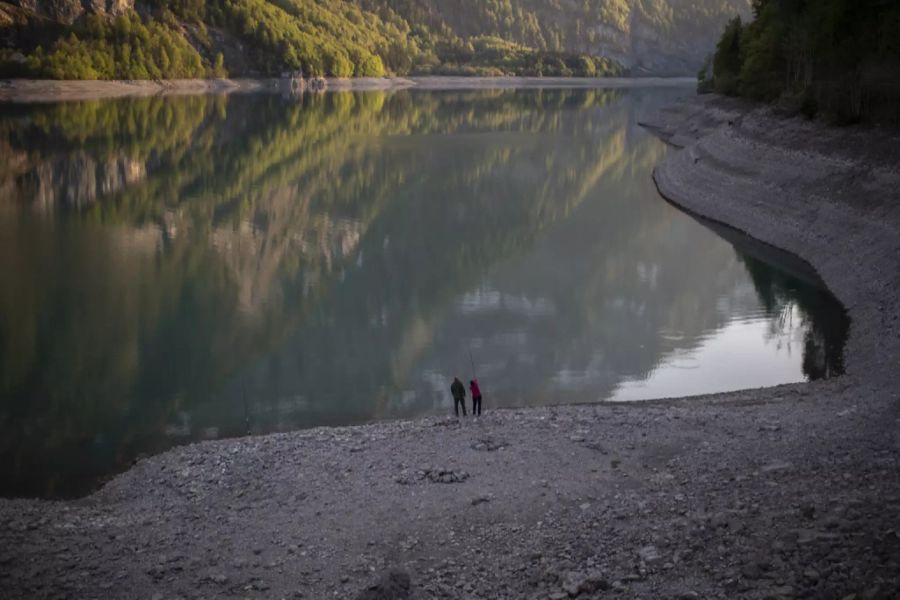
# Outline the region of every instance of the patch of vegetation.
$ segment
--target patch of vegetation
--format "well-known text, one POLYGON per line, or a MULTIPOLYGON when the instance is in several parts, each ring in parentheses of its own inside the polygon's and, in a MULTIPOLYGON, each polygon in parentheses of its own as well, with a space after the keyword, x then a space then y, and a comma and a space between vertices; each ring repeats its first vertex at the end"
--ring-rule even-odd
POLYGON ((492 36, 478 36, 461 46, 443 54, 440 64, 424 68, 423 71, 437 74, 486 75, 500 75, 511 74, 533 76, 573 76, 588 77, 618 75, 623 74, 624 70, 619 64, 609 59, 590 55, 539 50, 492 36))
POLYGON ((33 75, 57 79, 162 79, 220 77, 225 75, 222 59, 217 56, 212 64, 206 63, 195 48, 173 26, 151 19, 143 19, 134 11, 111 20, 95 15, 88 16, 84 22, 56 41, 46 51, 40 46, 28 57, 25 63, 33 75))

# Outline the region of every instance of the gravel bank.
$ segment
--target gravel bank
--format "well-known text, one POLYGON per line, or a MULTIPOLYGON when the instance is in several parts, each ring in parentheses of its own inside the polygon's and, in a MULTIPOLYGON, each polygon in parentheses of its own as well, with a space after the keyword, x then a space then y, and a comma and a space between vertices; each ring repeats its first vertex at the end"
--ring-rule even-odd
POLYGON ((231 93, 241 91, 258 91, 266 86, 267 82, 262 80, 196 79, 172 80, 137 80, 133 81, 113 80, 52 80, 9 79, 0 81, 0 102, 28 103, 83 100, 107 98, 166 95, 185 95, 209 93, 231 93))
POLYGON ((701 99, 665 113, 654 126, 664 137, 690 144, 658 167, 655 177, 663 195, 690 210, 730 224, 807 258, 846 305, 853 321, 847 349, 847 376, 834 380, 686 399, 490 412, 479 420, 429 419, 317 430, 196 444, 142 461, 90 497, 75 501, 0 500, 0 583, 7 598, 552 598, 757 598, 888 599, 900 595, 900 411, 898 291, 900 287, 897 139, 865 130, 836 131, 773 116, 719 100, 701 99))

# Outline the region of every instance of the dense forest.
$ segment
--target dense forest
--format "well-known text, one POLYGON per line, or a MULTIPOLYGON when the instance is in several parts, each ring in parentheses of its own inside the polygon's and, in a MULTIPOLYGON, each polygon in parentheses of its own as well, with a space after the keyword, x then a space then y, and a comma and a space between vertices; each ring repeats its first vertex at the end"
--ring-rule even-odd
POLYGON ((897 120, 900 116, 900 2, 887 0, 753 0, 753 20, 746 24, 737 16, 726 25, 711 61, 699 74, 700 88, 770 102, 777 101, 785 107, 812 117, 820 114, 840 122, 852 122, 867 118, 897 120))
POLYGON ((731 16, 749 11, 749 0, 458 0, 450 3, 437 0, 171 0, 119 0, 105 4, 83 0, 1 0, 0 5, 0 76, 89 79, 140 79, 277 75, 286 70, 339 77, 420 74, 597 76, 646 73, 685 74, 696 68, 714 44, 715 33, 731 16))

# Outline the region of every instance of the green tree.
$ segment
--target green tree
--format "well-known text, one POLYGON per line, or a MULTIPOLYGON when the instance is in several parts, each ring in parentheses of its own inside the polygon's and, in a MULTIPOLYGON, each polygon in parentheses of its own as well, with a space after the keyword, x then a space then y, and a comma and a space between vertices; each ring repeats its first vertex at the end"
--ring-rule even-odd
POLYGON ((737 16, 729 21, 717 45, 713 60, 713 71, 716 91, 726 94, 737 94, 739 87, 739 78, 742 66, 741 42, 742 32, 741 17, 737 16))
POLYGON ((740 29, 729 23, 720 40, 714 60, 715 86, 717 90, 765 101, 777 101, 811 116, 821 111, 838 121, 853 121, 867 117, 891 120, 900 119, 900 93, 896 73, 900 72, 900 3, 877 0, 823 0, 815 2, 802 2, 798 0, 755 0, 753 6, 754 20, 740 29))

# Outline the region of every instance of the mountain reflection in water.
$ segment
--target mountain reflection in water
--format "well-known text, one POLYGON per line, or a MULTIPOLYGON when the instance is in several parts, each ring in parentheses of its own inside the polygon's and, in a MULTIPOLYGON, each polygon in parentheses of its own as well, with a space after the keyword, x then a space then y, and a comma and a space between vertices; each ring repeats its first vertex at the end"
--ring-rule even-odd
POLYGON ((721 236, 660 200, 649 174, 667 148, 635 125, 637 118, 672 100, 676 89, 330 93, 288 100, 272 95, 170 97, 6 107, 0 121, 0 406, 0 495, 82 495, 141 456, 192 440, 447 412, 451 376, 470 377, 469 352, 476 358, 487 410, 498 407, 695 394, 839 374, 847 322, 841 307, 813 276, 770 266, 780 258, 732 235, 721 236))

